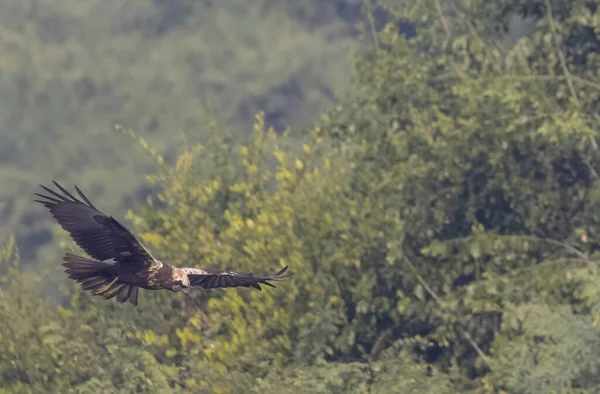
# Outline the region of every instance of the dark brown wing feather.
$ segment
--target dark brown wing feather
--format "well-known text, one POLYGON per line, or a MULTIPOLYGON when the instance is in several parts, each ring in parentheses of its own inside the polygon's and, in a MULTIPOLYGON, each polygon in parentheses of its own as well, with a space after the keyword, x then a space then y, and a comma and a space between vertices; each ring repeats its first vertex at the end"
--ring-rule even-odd
POLYGON ((82 201, 74 196, 53 180, 54 185, 64 194, 58 193, 44 186, 40 186, 49 194, 45 195, 34 193, 43 200, 34 200, 45 206, 62 228, 68 232, 73 240, 90 256, 101 261, 112 259, 116 261, 136 263, 144 267, 148 267, 157 262, 129 230, 112 217, 106 215, 96 209, 76 185, 75 188, 82 201))
POLYGON ((275 286, 268 281, 284 279, 292 276, 292 272, 284 275, 288 267, 288 265, 275 274, 268 276, 256 276, 252 273, 229 272, 225 271, 206 270, 195 268, 181 268, 187 274, 190 281, 190 286, 195 286, 206 289, 237 287, 252 287, 262 291, 260 285, 263 284, 275 288, 275 286))

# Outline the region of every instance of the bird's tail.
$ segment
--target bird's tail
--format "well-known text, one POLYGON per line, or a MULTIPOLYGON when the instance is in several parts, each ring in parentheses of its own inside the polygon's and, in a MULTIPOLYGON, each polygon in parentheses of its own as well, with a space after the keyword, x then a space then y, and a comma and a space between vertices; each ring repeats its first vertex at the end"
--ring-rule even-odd
POLYGON ((112 298, 116 296, 118 301, 122 303, 128 300, 136 306, 138 302, 138 287, 118 281, 118 276, 110 273, 110 269, 114 265, 67 253, 63 258, 65 268, 69 278, 80 284, 83 290, 90 291, 95 295, 100 295, 107 299, 112 298))

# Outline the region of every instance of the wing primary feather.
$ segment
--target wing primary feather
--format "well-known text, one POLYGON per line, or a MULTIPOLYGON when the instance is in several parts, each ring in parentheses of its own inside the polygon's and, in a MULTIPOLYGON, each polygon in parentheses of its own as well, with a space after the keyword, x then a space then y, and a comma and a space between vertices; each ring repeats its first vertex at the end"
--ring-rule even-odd
MULTIPOLYGON (((273 275, 271 276, 275 276, 279 277, 284 273, 287 271, 288 267, 289 266, 284 266, 286 267, 283 267, 280 271, 273 275)), ((291 273, 289 273, 288 276, 291 276, 291 273)))
POLYGON ((36 195, 49 201, 46 201, 34 200, 34 201, 46 204, 50 201, 51 202, 58 204, 62 202, 55 198, 44 195, 38 193, 34 193, 34 195, 36 195))
POLYGON ((75 188, 80 197, 88 204, 91 208, 96 209, 92 203, 90 201, 77 186, 78 185, 74 185, 75 188))
POLYGON ((276 288, 276 286, 270 283, 265 280, 266 281, 261 281, 260 283, 271 287, 274 288, 276 288))
POLYGON ((62 192, 70 198, 72 199, 72 202, 80 203, 82 202, 75 197, 68 191, 54 180, 53 181, 54 185, 59 188, 62 192))
POLYGON ((68 200, 68 199, 52 190, 42 185, 39 186, 41 187, 49 193, 53 195, 59 199, 61 203, 64 202, 72 202, 68 200))
POLYGON ((259 278, 261 279, 268 280, 275 280, 287 278, 293 276, 293 273, 287 273, 286 275, 282 275, 286 272, 288 268, 288 266, 285 266, 278 272, 272 275, 264 277, 259 278))

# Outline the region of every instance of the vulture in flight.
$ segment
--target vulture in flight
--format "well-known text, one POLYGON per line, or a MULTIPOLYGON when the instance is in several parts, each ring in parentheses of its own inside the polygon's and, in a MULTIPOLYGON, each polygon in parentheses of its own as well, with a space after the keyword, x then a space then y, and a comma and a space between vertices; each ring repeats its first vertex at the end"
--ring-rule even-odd
POLYGON ((68 277, 81 285, 82 289, 108 299, 116 297, 117 301, 123 303, 127 301, 137 306, 139 289, 181 291, 187 295, 191 286, 205 289, 236 287, 252 287, 261 291, 261 284, 276 287, 268 282, 289 277, 291 273, 285 274, 287 266, 275 274, 267 276, 257 276, 252 273, 231 272, 196 268, 179 268, 162 262, 153 257, 128 229, 112 217, 108 216, 97 210, 76 185, 75 187, 80 199, 74 196, 56 182, 52 181, 62 194, 41 185, 48 195, 33 193, 42 199, 36 201, 44 205, 59 224, 92 259, 67 253, 63 258, 68 277))

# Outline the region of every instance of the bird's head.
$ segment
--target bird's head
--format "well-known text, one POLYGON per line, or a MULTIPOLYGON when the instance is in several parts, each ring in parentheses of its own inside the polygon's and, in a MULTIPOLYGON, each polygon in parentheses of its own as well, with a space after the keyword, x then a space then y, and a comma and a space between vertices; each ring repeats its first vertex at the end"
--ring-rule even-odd
POLYGON ((174 292, 183 291, 186 295, 189 293, 190 283, 189 279, 187 275, 183 270, 175 268, 173 274, 173 278, 171 290, 174 292))

